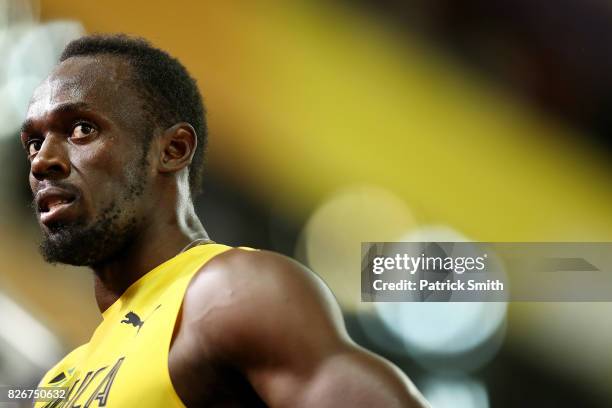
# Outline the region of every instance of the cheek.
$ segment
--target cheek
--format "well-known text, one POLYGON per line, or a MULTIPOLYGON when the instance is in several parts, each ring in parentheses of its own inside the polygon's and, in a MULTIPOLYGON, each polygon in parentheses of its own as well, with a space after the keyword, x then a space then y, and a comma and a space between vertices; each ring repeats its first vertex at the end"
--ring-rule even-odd
MULTIPOLYGON (((78 154, 73 162, 74 169, 83 181, 83 193, 90 202, 90 206, 96 211, 107 207, 114 201, 119 200, 124 193, 126 186, 130 184, 134 176, 132 169, 136 163, 140 161, 140 157, 127 153, 127 148, 109 143, 90 144, 78 154)), ((84 146, 75 146, 76 150, 84 146)))

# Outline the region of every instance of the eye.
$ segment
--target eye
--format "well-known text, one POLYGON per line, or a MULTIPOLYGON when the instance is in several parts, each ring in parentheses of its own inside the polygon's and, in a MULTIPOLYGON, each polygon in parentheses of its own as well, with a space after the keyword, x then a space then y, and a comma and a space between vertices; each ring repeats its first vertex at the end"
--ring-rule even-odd
POLYGON ((91 124, 84 122, 78 122, 73 128, 71 138, 76 139, 84 138, 91 135, 97 131, 95 127, 91 124))
POLYGON ((32 139, 27 142, 26 147, 26 149, 30 157, 39 151, 42 145, 42 141, 38 139, 32 139))

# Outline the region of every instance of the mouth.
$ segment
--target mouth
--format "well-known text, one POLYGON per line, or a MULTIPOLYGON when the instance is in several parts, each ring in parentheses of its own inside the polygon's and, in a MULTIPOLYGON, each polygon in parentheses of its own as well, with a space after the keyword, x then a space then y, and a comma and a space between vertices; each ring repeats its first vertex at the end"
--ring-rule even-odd
POLYGON ((70 218, 71 212, 78 197, 74 193, 64 190, 52 187, 53 188, 47 188, 39 192, 36 197, 36 203, 41 223, 47 226, 53 223, 65 221, 70 218))

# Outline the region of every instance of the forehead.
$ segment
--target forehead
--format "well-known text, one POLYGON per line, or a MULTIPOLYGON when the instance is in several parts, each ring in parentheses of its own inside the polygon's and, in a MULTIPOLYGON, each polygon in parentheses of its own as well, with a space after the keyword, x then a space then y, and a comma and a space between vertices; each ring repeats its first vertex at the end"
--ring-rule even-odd
POLYGON ((67 104, 81 104, 89 109, 119 120, 129 120, 130 115, 140 111, 141 101, 136 92, 128 85, 132 79, 132 70, 127 61, 120 57, 101 55, 96 56, 82 56, 69 58, 58 65, 45 81, 35 90, 26 114, 29 119, 41 119, 50 114, 59 106, 67 104))

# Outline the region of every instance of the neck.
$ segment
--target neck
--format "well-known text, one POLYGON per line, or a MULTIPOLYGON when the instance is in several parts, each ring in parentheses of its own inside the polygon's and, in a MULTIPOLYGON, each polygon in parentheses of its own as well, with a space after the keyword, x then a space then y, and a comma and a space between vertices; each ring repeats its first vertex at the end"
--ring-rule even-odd
POLYGON ((176 205, 176 211, 164 217, 157 215, 154 222, 147 226, 129 246, 123 250, 121 254, 102 264, 93 266, 95 295, 99 309, 102 313, 121 296, 129 286, 154 268, 177 255, 194 240, 202 238, 207 239, 207 234, 195 212, 193 205, 189 200, 189 204, 176 205))

